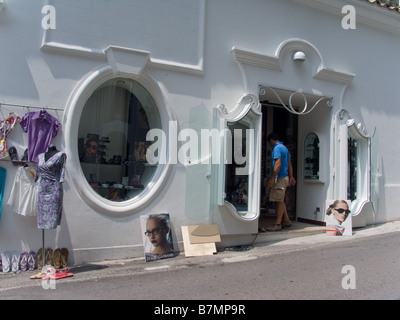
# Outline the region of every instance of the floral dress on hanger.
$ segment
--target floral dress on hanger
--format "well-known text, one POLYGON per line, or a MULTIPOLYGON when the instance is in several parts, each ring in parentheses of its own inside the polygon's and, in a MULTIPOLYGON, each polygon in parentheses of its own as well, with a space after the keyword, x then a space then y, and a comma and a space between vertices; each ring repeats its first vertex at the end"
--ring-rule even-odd
POLYGON ((7 142, 7 138, 10 132, 14 129, 15 125, 21 121, 21 117, 14 113, 10 113, 8 118, 4 120, 0 120, 0 159, 5 159, 9 154, 8 155, 7 142))
POLYGON ((38 229, 55 229, 60 224, 62 215, 63 203, 63 188, 62 183, 64 182, 65 162, 67 157, 65 153, 59 152, 51 156, 46 162, 45 157, 45 153, 39 154, 38 159, 37 173, 39 188, 38 186, 37 217, 38 229))

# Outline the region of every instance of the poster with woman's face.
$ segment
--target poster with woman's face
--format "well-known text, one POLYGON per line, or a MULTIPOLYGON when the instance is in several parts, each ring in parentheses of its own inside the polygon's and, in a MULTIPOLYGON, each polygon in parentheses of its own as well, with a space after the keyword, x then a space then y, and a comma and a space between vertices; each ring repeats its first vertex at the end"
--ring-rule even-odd
POLYGON ((147 215, 141 216, 141 223, 145 258, 146 262, 163 259, 172 258, 176 256, 174 249, 171 230, 170 217, 168 213, 157 214, 147 215))
POLYGON ((325 217, 326 227, 326 231, 327 235, 338 236, 352 236, 352 218, 350 208, 350 201, 344 200, 326 200, 326 213, 325 217))

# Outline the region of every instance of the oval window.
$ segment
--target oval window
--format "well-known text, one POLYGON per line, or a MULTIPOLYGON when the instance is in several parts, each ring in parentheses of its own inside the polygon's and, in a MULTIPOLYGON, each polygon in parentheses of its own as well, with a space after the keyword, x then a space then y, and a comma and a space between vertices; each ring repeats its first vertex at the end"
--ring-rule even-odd
POLYGON ((84 106, 79 126, 78 137, 78 145, 79 157, 83 173, 87 181, 93 190, 102 197, 114 202, 127 201, 139 196, 150 183, 157 169, 157 165, 148 163, 146 159, 146 151, 151 142, 146 141, 147 132, 154 128, 161 128, 160 114, 153 98, 143 86, 134 80, 122 78, 116 78, 108 81, 95 90, 84 106))

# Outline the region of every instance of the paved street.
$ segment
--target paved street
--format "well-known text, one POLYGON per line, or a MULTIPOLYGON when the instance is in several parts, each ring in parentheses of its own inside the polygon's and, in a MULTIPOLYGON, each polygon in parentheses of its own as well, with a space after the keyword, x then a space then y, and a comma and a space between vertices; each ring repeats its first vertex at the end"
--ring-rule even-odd
POLYGON ((400 252, 397 247, 400 242, 400 234, 397 223, 396 228, 386 233, 380 233, 378 228, 371 235, 361 236, 362 232, 368 232, 368 228, 352 238, 337 237, 328 239, 325 235, 320 235, 295 239, 264 245, 259 245, 247 251, 237 252, 225 251, 210 257, 184 258, 183 254, 177 258, 146 264, 142 259, 108 262, 72 268, 74 277, 57 281, 54 289, 43 289, 41 280, 25 280, 26 275, 1 275, 0 299, 133 299, 164 300, 168 299, 189 300, 247 300, 270 299, 338 299, 342 300, 375 299, 400 299, 400 252))

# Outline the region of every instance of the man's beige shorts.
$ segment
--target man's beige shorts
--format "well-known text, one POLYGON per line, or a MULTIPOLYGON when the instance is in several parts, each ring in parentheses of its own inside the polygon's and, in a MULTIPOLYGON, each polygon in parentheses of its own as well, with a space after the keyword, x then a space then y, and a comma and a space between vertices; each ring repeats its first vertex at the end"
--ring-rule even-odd
POLYGON ((270 201, 279 202, 284 202, 286 189, 288 187, 289 183, 289 176, 281 178, 277 178, 277 179, 274 185, 270 191, 269 199, 270 201))

